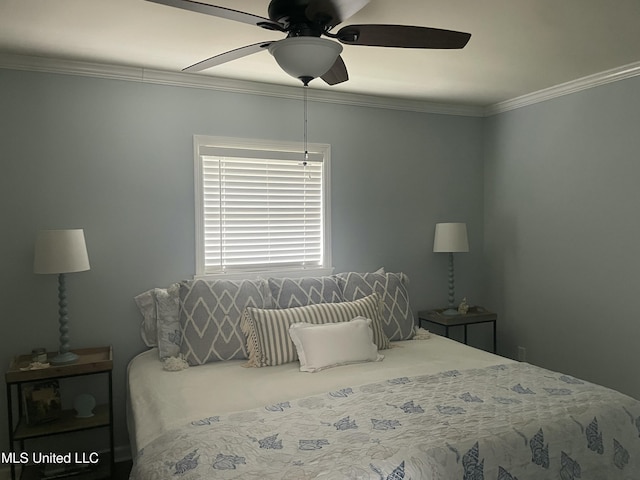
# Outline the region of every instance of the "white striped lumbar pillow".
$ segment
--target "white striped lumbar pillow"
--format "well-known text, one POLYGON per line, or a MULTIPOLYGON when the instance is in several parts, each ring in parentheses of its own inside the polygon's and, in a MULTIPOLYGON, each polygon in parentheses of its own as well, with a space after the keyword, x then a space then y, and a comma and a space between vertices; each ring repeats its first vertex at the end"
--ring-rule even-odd
POLYGON ((249 307, 245 309, 241 323, 241 328, 247 339, 247 347, 249 359, 247 366, 259 367, 280 365, 298 360, 296 349, 289 335, 289 328, 292 324, 302 322, 313 324, 321 324, 343 322, 349 321, 358 316, 372 319, 373 340, 379 350, 389 348, 389 340, 383 332, 379 310, 380 299, 377 293, 352 302, 328 303, 283 309, 262 309, 249 307))

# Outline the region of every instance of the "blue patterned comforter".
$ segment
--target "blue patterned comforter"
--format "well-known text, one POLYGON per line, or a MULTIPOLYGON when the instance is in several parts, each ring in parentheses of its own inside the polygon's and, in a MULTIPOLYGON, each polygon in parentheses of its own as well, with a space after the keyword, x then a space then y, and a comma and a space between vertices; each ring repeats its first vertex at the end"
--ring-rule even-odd
POLYGON ((478 369, 448 371, 440 374, 390 379, 384 382, 348 388, 251 410, 197 419, 182 428, 164 434, 139 452, 132 473, 133 479, 326 479, 441 480, 640 479, 640 402, 610 389, 526 364, 510 364, 478 369))

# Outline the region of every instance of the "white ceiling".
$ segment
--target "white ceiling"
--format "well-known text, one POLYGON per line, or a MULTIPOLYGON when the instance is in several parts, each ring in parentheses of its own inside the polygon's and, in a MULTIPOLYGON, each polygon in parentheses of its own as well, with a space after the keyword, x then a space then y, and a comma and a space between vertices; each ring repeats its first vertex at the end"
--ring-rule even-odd
MULTIPOLYGON (((382 23, 411 24, 469 32, 473 37, 463 50, 421 50, 352 46, 345 46, 342 55, 351 76, 348 82, 330 88, 319 79, 312 82, 311 87, 345 92, 405 98, 459 105, 488 106, 560 84, 640 61, 640 1, 559 0, 371 0, 367 6, 344 23, 382 23)), ((0 53, 47 57, 175 71, 219 53, 253 43, 283 38, 283 34, 244 24, 140 0, 0 0, 0 53)), ((282 85, 299 85, 299 81, 287 76, 266 51, 196 74, 264 82, 282 85)), ((210 3, 266 17, 268 0, 208 0, 210 3)))

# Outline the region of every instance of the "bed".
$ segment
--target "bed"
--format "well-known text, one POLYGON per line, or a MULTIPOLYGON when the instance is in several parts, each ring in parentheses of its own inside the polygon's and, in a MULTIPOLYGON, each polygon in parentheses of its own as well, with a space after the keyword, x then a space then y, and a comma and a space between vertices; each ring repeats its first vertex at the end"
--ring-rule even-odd
POLYGON ((430 339, 399 342, 385 352, 384 361, 342 366, 311 374, 300 372, 296 363, 261 369, 244 368, 241 360, 208 364, 178 372, 164 371, 155 349, 136 356, 129 366, 130 429, 138 454, 132 474, 132 479, 167 478, 280 478, 467 479, 496 478, 627 479, 640 478, 640 403, 619 393, 567 376, 512 361, 432 334, 430 339))
MULTIPOLYGON (((192 360, 194 366, 178 371, 165 371, 159 345, 133 358, 128 367, 128 425, 135 459, 131 479, 330 479, 437 480, 640 479, 640 402, 619 392, 567 375, 501 357, 421 330, 409 339, 388 342, 379 350, 368 318, 368 342, 378 356, 363 362, 345 364, 311 373, 299 371, 309 358, 258 368, 247 368, 247 357, 222 361, 192 360)), ((188 291, 180 296, 183 335, 189 335, 188 325, 208 295, 220 302, 209 284, 190 308, 188 291)), ((297 308, 263 311, 271 315, 286 315, 297 308)), ((403 328, 388 329, 390 322, 383 323, 390 339, 403 328)), ((316 331, 333 330, 335 326, 314 325, 316 331)), ((191 351, 183 346, 190 340, 181 338, 182 353, 191 351)), ((241 342, 251 343, 251 335, 241 336, 241 342)), ((246 318, 253 307, 242 307, 246 318)), ((223 328, 218 324, 215 339, 223 328)))

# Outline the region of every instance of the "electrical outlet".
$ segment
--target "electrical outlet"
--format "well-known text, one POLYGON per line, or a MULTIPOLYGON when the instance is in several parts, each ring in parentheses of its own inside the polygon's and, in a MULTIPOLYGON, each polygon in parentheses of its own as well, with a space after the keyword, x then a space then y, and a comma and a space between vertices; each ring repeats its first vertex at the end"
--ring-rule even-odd
POLYGON ((518 346, 517 350, 518 356, 518 361, 525 362, 526 360, 526 348, 521 346, 518 346))

